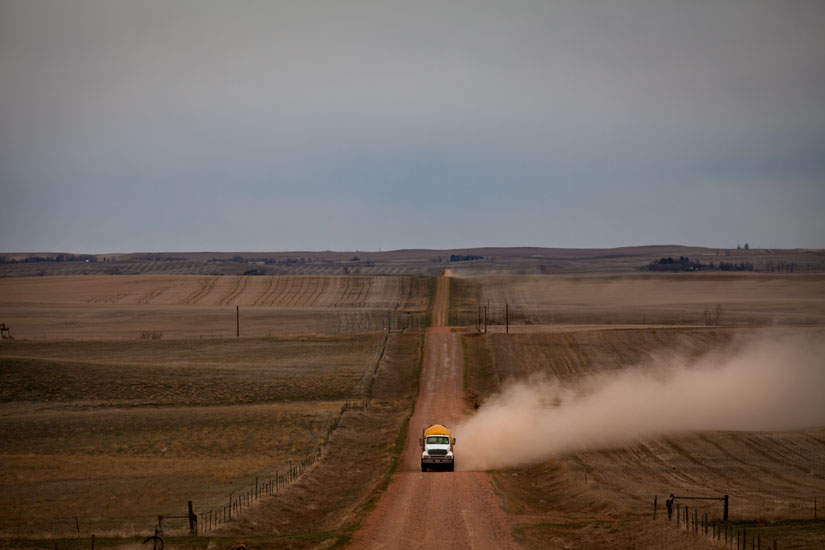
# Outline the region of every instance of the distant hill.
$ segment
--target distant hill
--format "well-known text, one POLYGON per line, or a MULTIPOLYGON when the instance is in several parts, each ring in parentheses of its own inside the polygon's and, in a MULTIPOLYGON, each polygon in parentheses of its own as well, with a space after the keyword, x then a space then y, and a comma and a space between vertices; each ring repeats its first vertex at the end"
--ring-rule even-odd
POLYGON ((352 251, 230 252, 153 252, 100 254, 44 253, 0 253, 0 276, 43 276, 97 274, 183 274, 206 275, 342 274, 437 274, 446 268, 462 276, 483 273, 575 273, 649 271, 652 265, 669 265, 667 258, 684 258, 697 265, 710 266, 746 265, 752 271, 825 272, 825 249, 724 249, 671 245, 653 245, 602 249, 539 248, 535 247, 447 249, 410 249, 376 252, 352 251))

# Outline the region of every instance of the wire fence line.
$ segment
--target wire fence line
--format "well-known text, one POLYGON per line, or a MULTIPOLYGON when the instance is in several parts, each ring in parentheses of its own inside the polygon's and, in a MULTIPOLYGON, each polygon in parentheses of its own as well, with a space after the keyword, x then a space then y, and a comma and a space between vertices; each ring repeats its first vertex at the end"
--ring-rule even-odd
MULTIPOLYGON (((709 539, 726 548, 763 550, 762 532, 757 528, 732 524, 728 519, 729 503, 729 495, 713 497, 697 496, 676 496, 672 494, 665 502, 666 513, 664 516, 667 521, 675 523, 675 527, 709 539), (716 506, 719 515, 715 516, 713 511, 709 512, 702 508, 692 505, 692 501, 718 501, 725 504, 716 506)), ((817 498, 813 497, 804 501, 811 503, 813 521, 818 521, 817 498)), ((779 548, 777 540, 765 537, 763 548, 776 550, 779 548)), ((659 513, 659 497, 655 496, 653 502, 653 520, 657 520, 659 513)))
POLYGON ((368 406, 368 398, 359 400, 348 400, 343 404, 339 413, 328 427, 324 441, 315 449, 297 462, 293 463, 284 471, 275 470, 271 476, 256 476, 255 483, 247 488, 229 493, 225 505, 218 508, 210 507, 197 511, 191 510, 187 516, 159 515, 156 535, 162 536, 167 525, 166 519, 189 519, 188 531, 190 535, 201 535, 215 531, 219 527, 238 519, 253 506, 264 498, 275 495, 297 481, 301 476, 321 459, 331 439, 333 433, 338 427, 345 413, 350 410, 366 410, 368 406))
POLYGON ((185 501, 179 510, 166 510, 156 515, 122 515, 116 516, 107 514, 60 516, 51 518, 52 532, 50 536, 64 535, 124 537, 154 532, 156 536, 172 534, 184 534, 201 535, 215 531, 220 526, 237 520, 254 505, 263 499, 282 491, 295 482, 322 458, 335 430, 339 427, 346 411, 368 410, 368 398, 353 400, 346 400, 328 426, 323 440, 316 448, 296 461, 290 461, 289 466, 282 470, 273 470, 269 476, 265 473, 257 475, 254 483, 239 490, 234 490, 226 496, 226 504, 219 507, 190 504, 191 508, 187 509, 185 501))

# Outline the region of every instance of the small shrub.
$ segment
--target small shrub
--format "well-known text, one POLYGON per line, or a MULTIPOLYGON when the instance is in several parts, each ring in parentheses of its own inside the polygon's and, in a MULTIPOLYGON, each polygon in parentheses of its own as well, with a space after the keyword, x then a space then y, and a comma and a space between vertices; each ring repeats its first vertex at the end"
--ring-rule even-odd
POLYGON ((141 331, 139 335, 139 339, 144 340, 158 340, 162 339, 163 333, 162 331, 141 331))

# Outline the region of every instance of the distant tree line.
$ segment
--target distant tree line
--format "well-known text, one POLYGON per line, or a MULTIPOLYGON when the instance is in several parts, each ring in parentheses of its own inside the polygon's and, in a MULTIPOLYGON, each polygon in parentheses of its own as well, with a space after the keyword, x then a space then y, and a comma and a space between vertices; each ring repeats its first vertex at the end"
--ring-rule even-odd
POLYGON ((648 266, 648 270, 653 271, 679 272, 708 270, 731 271, 753 271, 754 267, 752 263, 745 262, 741 263, 722 262, 715 264, 712 262, 705 264, 700 261, 691 261, 688 257, 680 256, 678 260, 670 257, 663 257, 658 260, 653 260, 648 266))
POLYGON ((152 254, 145 254, 147 255, 138 256, 133 259, 143 261, 184 261, 190 258, 183 257, 167 256, 152 254))
MULTIPOLYGON (((738 263, 740 264, 725 262, 720 262, 716 268, 721 271, 754 271, 754 264, 747 262, 738 263)), ((712 262, 711 265, 710 269, 714 269, 712 262)))
POLYGON ((475 260, 479 260, 484 258, 483 256, 475 255, 458 255, 454 254, 449 256, 449 261, 452 262, 468 261, 475 260))
POLYGON ((65 254, 61 253, 54 256, 43 257, 39 256, 32 256, 19 260, 5 256, 0 256, 0 264, 36 263, 51 262, 97 262, 97 255, 85 255, 65 254))
POLYGON ((235 255, 230 258, 212 258, 208 261, 215 262, 253 263, 261 263, 267 265, 292 265, 308 263, 312 263, 314 259, 305 257, 293 258, 287 258, 277 259, 268 257, 260 258, 247 258, 239 255, 235 255))
POLYGON ((779 261, 777 262, 770 261, 765 263, 765 270, 769 272, 780 272, 793 273, 796 268, 796 264, 792 262, 779 261))

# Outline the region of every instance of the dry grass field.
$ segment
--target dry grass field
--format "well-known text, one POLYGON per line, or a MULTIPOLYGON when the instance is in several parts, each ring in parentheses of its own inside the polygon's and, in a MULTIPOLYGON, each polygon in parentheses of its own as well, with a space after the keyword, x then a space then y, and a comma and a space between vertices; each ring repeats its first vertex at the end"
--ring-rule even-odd
POLYGON ((0 279, 0 321, 9 326, 15 338, 38 339, 133 339, 155 335, 165 339, 228 338, 236 334, 236 307, 240 308, 240 330, 242 336, 296 335, 383 331, 391 321, 393 330, 425 326, 431 282, 430 278, 402 276, 256 276, 202 277, 189 275, 18 277, 0 279))
POLYGON ((825 325, 825 274, 787 274, 647 273, 641 274, 483 276, 453 279, 454 299, 452 313, 455 324, 474 325, 477 321, 480 307, 488 306, 488 323, 495 325, 493 331, 501 330, 505 320, 505 305, 509 303, 511 332, 530 332, 537 325, 551 325, 557 328, 562 325, 682 325, 703 326, 707 324, 707 316, 713 317, 718 309, 720 313, 717 326, 825 325))
MULTIPOLYGON (((779 539, 781 548, 818 548, 825 543, 825 531, 813 519, 814 498, 825 495, 825 428, 794 432, 696 432, 646 439, 632 445, 559 455, 534 466, 498 471, 493 475, 508 509, 516 517, 518 533, 531 549, 559 545, 590 548, 651 547, 641 534, 654 527, 650 524, 654 496, 659 496, 659 519, 664 521, 664 500, 670 494, 704 496, 730 495, 733 527, 759 532, 765 541, 779 539)), ((473 409, 510 382, 543 372, 569 384, 601 372, 616 372, 644 363, 657 353, 697 358, 711 350, 724 348, 743 335, 729 329, 627 329, 553 333, 468 335, 464 337, 468 405, 473 409)), ((687 502, 694 509, 714 520, 721 520, 721 503, 687 502)))
MULTIPOLYGON (((655 358, 677 356, 693 362, 713 352, 735 348, 741 341, 769 338, 772 333, 825 335, 825 278, 819 275, 720 274, 688 274, 560 276, 480 276, 453 280, 452 318, 470 326, 463 339, 465 351, 465 387, 468 408, 472 410, 513 381, 543 375, 574 384, 600 373, 619 372, 641 365, 656 365, 655 358), (488 335, 473 334, 479 304, 488 304, 492 322, 504 323, 504 303, 510 303, 510 335, 499 323, 489 327, 488 335), (722 305, 720 326, 705 327, 703 311, 722 305)), ((492 474, 503 501, 515 521, 515 536, 529 548, 565 547, 588 548, 660 548, 665 540, 670 548, 713 548, 708 539, 683 532, 664 522, 664 500, 669 495, 730 495, 732 527, 760 534, 763 544, 776 539, 780 548, 820 548, 825 546, 825 530, 813 518, 814 498, 825 499, 825 426, 792 432, 712 431, 680 433, 645 439, 631 444, 563 454, 531 466, 496 471, 492 474), (659 522, 652 523, 653 496, 659 495, 659 522)), ((686 500, 693 510, 718 520, 722 511, 719 503, 686 500)), ((742 390, 747 392, 748 380, 742 380, 742 390)))
POLYGON ((385 337, 379 334, 304 338, 189 341, 3 341, 0 347, 0 489, 0 533, 7 535, 67 535, 76 530, 75 515, 82 534, 128 534, 150 530, 158 514, 185 514, 187 500, 193 500, 199 511, 224 506, 230 492, 253 485, 256 477, 268 478, 318 447, 345 400, 366 397, 385 337))
POLYGON ((455 249, 447 250, 413 249, 372 252, 368 251, 335 252, 331 251, 253 252, 186 252, 97 254, 94 261, 30 261, 37 258, 57 258, 58 252, 0 253, 0 277, 66 276, 115 274, 126 275, 197 275, 203 277, 241 275, 253 270, 262 275, 415 275, 438 276, 445 267, 463 275, 628 272, 644 271, 649 263, 664 257, 678 258, 684 256, 704 264, 719 263, 751 264, 758 271, 776 270, 781 266, 792 266, 796 272, 825 272, 825 251, 818 249, 711 248, 671 245, 655 245, 600 249, 578 249, 526 247, 455 249))
MULTIPOLYGON (((200 511, 221 508, 230 495, 285 469, 318 446, 346 400, 369 397, 369 408, 345 413, 322 459, 297 482, 202 539, 168 538, 166 548, 233 548, 242 542, 251 548, 321 548, 345 544, 387 482, 400 454, 415 394, 424 345, 420 331, 384 333, 389 315, 393 330, 426 326, 435 279, 399 274, 424 259, 420 251, 393 256, 395 276, 291 271, 260 276, 216 276, 210 272, 131 275, 91 275, 0 278, 0 319, 17 339, 0 341, 0 547, 53 548, 50 536, 58 536, 60 549, 87 547, 87 535, 97 533, 100 547, 140 548, 134 539, 102 538, 148 532, 159 514, 184 514, 187 499, 200 511), (241 338, 235 338, 235 306, 239 306, 241 338), (74 540, 77 517, 83 539, 74 540)), ((617 253, 568 254, 560 271, 619 269, 620 273, 538 274, 546 249, 484 250, 498 260, 426 263, 451 270, 449 324, 462 326, 467 411, 473 411, 511 381, 545 373, 572 383, 606 371, 618 373, 662 355, 696 359, 738 345, 742 338, 775 331, 823 334, 825 323, 825 276, 820 273, 646 273, 627 267, 667 248, 640 248, 617 253), (481 306, 488 306, 489 334, 473 334, 481 306), (510 307, 510 334, 504 334, 504 304, 510 307)), ((534 465, 491 472, 500 500, 515 524, 514 535, 525 547, 628 548, 711 548, 712 543, 662 522, 663 500, 670 492, 730 494, 733 525, 777 539, 780 548, 817 548, 825 545, 822 523, 811 522, 813 496, 825 502, 825 428, 780 432, 710 431, 669 434, 618 446, 565 453, 534 465), (651 521, 653 495, 658 495, 660 521, 651 521)), ((718 505, 698 507, 718 516, 718 505)), ((804 252, 815 265, 817 252, 804 252)))

